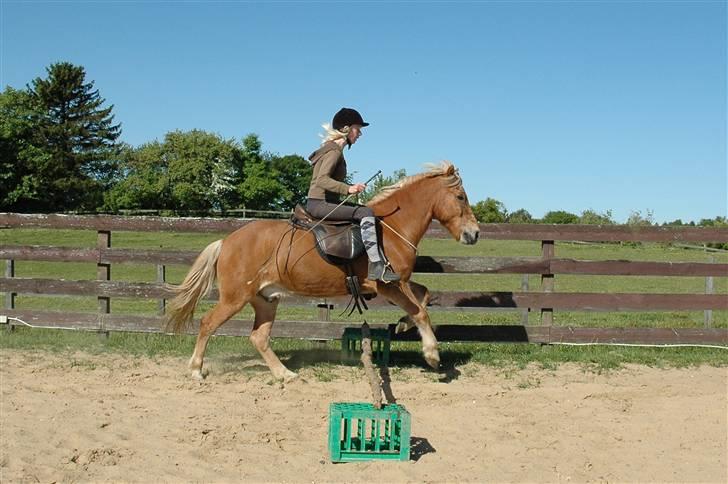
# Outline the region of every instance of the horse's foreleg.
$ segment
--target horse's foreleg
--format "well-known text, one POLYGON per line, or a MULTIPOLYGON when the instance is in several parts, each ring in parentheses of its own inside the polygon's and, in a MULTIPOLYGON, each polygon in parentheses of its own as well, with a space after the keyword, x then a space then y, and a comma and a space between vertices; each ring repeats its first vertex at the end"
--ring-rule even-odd
POLYGON ((278 301, 269 302, 257 295, 251 302, 255 310, 255 322, 250 337, 252 343, 258 351, 271 371, 275 378, 288 381, 296 378, 297 374, 287 369, 270 347, 270 335, 276 312, 278 301))
POLYGON ((440 359, 436 340, 428 312, 415 295, 410 287, 409 283, 404 282, 399 284, 380 284, 377 291, 392 302, 398 305, 408 313, 409 317, 415 323, 421 336, 423 348, 423 352, 425 359, 430 366, 435 369, 439 368, 440 359))
MULTIPOLYGON (((431 298, 431 295, 427 287, 411 280, 408 283, 414 297, 420 307, 424 308, 428 305, 431 298)), ((407 315, 400 319, 395 329, 396 333, 406 332, 411 328, 416 325, 411 316, 407 315)))
POLYGON ((192 377, 198 379, 203 379, 207 373, 202 370, 204 355, 209 338, 217 329, 220 326, 242 309, 247 301, 231 302, 227 302, 221 300, 209 311, 202 317, 193 355, 189 361, 189 368, 192 373, 192 377))

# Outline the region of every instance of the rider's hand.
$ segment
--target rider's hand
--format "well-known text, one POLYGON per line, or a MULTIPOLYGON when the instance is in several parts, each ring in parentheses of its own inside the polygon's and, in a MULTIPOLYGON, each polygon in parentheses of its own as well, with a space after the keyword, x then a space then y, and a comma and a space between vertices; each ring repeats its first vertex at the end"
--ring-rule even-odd
POLYGON ((360 193, 364 191, 366 187, 366 185, 359 183, 357 183, 350 186, 349 187, 348 192, 349 194, 353 194, 360 193))

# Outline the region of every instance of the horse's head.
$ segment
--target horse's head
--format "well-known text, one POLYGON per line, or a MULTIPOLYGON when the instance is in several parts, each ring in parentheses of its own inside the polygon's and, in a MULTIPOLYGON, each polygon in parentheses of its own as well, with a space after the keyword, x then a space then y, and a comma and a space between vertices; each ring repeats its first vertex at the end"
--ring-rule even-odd
POLYGON ((441 169, 443 175, 435 178, 443 185, 437 190, 433 203, 433 218, 437 220, 451 233, 454 238, 464 244, 472 245, 477 242, 479 234, 479 227, 476 219, 469 204, 467 195, 464 189, 457 169, 449 162, 443 162, 441 169))

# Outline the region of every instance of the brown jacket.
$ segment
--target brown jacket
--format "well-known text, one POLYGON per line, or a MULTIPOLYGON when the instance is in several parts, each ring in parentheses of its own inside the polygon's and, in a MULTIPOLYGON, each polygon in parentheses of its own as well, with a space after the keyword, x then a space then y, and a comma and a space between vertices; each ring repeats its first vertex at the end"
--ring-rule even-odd
POLYGON ((316 151, 308 157, 313 166, 313 173, 307 198, 325 200, 328 202, 338 203, 340 200, 340 195, 348 195, 349 185, 344 182, 347 174, 347 168, 342 149, 333 140, 325 143, 316 151))

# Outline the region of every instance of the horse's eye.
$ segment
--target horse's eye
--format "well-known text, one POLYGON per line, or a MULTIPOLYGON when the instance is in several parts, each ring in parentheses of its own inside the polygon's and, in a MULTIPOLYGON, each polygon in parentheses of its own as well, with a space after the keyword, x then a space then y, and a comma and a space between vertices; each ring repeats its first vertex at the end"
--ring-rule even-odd
POLYGON ((463 195, 459 195, 458 194, 457 199, 463 201, 465 200, 465 196, 463 195))

